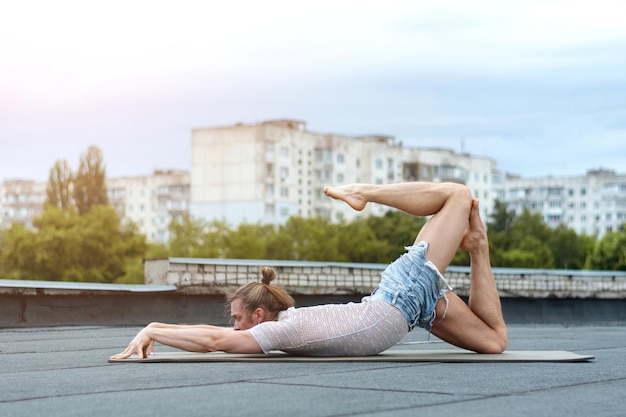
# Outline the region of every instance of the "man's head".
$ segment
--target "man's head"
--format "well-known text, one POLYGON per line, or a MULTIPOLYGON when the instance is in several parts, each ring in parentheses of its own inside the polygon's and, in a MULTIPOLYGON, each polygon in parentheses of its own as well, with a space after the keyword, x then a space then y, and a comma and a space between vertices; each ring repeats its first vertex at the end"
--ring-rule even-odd
POLYGON ((254 282, 244 285, 228 298, 231 310, 231 316, 234 321, 234 326, 235 330, 246 330, 262 322, 276 320, 280 312, 294 306, 295 304, 294 300, 282 287, 270 286, 270 282, 276 278, 276 273, 274 269, 269 267, 263 267, 261 270, 263 277, 261 282, 254 282))

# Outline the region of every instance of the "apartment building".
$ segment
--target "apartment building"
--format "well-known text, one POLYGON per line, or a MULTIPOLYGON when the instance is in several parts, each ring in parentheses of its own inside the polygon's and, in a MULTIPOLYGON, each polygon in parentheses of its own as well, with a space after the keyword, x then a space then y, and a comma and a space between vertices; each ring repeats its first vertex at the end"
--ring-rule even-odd
POLYGON ((561 177, 554 177, 527 179, 516 177, 508 177, 505 182, 504 193, 504 201, 519 214, 525 209, 541 213, 546 224, 555 227, 562 223, 573 229, 579 234, 594 235, 600 237, 606 233, 622 229, 626 219, 626 175, 619 175, 615 171, 603 169, 589 170, 584 176, 561 177))
MULTIPOLYGON (((121 218, 134 221, 151 242, 167 242, 169 238, 168 226, 171 221, 187 214, 208 220, 226 220, 231 227, 243 222, 270 224, 283 224, 291 216, 322 216, 335 221, 350 221, 359 216, 382 215, 388 208, 369 204, 363 212, 355 212, 346 205, 330 199, 323 194, 324 186, 360 182, 381 184, 405 181, 451 181, 466 184, 480 201, 483 219, 488 219, 496 199, 505 202, 519 214, 526 208, 540 213, 547 224, 554 227, 562 223, 582 234, 601 236, 608 232, 621 229, 626 219, 626 176, 604 169, 592 170, 581 176, 568 177, 524 178, 509 175, 497 168, 494 159, 455 152, 449 149, 405 147, 392 137, 384 135, 349 136, 330 133, 318 133, 307 130, 306 123, 298 120, 272 120, 258 123, 196 129, 192 130, 192 172, 173 170, 157 170, 148 176, 107 178, 109 200, 121 218)), ((32 219, 40 215, 45 201, 47 184, 28 180, 6 180, 0 184, 1 228, 8 228, 14 221, 32 227, 32 219)))
MULTIPOLYGON (((121 219, 132 221, 138 225, 141 233, 145 234, 148 240, 152 242, 166 242, 170 239, 168 226, 172 219, 178 219, 189 212, 190 189, 189 191, 190 177, 188 171, 172 170, 156 170, 153 174, 144 176, 111 178, 107 178, 107 190, 110 204, 114 207, 121 219)), ((29 180, 7 180, 0 184, 0 212, 2 216, 2 228, 8 228, 13 222, 18 222, 32 228, 32 219, 41 215, 46 198, 46 192, 47 182, 37 182, 29 180)))
POLYGON ((114 207, 120 218, 134 222, 150 242, 167 242, 169 238, 169 225, 172 220, 179 220, 189 212, 190 188, 190 176, 188 171, 176 170, 155 170, 152 175, 114 178, 107 179, 107 190, 110 204, 114 207))
POLYGON ((42 214, 43 210, 43 206, 46 200, 46 191, 47 183, 37 182, 32 180, 18 179, 7 180, 0 184, 0 213, 1 215, 0 228, 8 228, 14 223, 19 223, 27 227, 32 227, 32 220, 42 214))
POLYGON ((324 186, 358 182, 367 182, 380 184, 419 180, 440 181, 452 181, 467 184, 483 202, 483 211, 493 206, 492 179, 495 163, 492 159, 461 154, 445 149, 406 148, 392 137, 383 135, 352 136, 316 133, 307 130, 305 122, 297 120, 273 120, 259 123, 197 129, 192 130, 191 216, 209 219, 224 219, 232 225, 244 222, 282 224, 291 216, 322 216, 335 220, 350 220, 362 215, 382 215, 388 208, 369 204, 363 212, 357 212, 326 197, 323 193, 324 186))

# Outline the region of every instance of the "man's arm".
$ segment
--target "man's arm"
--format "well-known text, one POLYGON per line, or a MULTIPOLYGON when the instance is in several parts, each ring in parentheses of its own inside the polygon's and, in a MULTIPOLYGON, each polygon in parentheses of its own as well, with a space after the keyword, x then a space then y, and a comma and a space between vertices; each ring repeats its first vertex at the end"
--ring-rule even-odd
POLYGON ((262 350, 250 333, 246 331, 236 331, 230 328, 204 325, 173 325, 161 323, 151 323, 139 332, 124 351, 111 357, 114 359, 125 359, 136 353, 142 359, 152 352, 152 346, 155 341, 159 343, 183 350, 195 352, 202 352, 221 351, 235 353, 262 353, 262 350))

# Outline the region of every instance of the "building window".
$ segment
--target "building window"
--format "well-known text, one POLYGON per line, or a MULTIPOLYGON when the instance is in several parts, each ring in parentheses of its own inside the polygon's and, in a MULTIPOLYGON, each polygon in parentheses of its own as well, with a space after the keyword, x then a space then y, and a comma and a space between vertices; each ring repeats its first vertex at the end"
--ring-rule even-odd
POLYGON ((343 164, 344 162, 344 155, 342 153, 338 153, 337 156, 337 163, 339 164, 343 164))

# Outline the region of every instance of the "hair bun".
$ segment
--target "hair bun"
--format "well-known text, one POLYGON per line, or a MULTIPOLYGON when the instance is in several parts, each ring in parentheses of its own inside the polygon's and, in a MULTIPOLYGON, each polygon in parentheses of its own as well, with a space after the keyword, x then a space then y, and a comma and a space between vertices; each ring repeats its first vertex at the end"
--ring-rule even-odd
POLYGON ((269 285, 271 281, 273 281, 276 277, 276 272, 273 268, 266 266, 265 266, 261 268, 262 278, 261 282, 264 284, 269 285))

